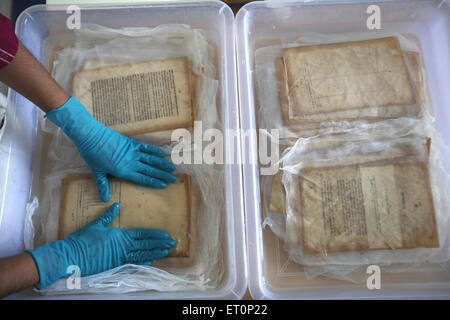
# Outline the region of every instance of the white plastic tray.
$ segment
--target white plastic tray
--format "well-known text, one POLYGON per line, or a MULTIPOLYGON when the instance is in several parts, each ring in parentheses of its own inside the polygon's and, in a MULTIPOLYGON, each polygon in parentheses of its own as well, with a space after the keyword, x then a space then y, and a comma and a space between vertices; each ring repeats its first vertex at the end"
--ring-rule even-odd
MULTIPOLYGON (((445 2, 439 0, 433 1, 336 1, 289 2, 275 1, 255 2, 245 5, 238 13, 236 19, 236 36, 241 126, 243 131, 256 129, 255 112, 256 101, 254 83, 254 56, 256 50, 282 38, 289 38, 301 32, 339 33, 350 32, 367 32, 372 38, 377 32, 380 36, 394 32, 414 35, 419 39, 422 50, 428 83, 435 112, 437 125, 443 136, 445 145, 450 146, 450 96, 447 91, 450 80, 450 19, 449 8, 445 2), (368 5, 378 5, 380 9, 382 30, 369 31, 365 22, 369 15, 366 12, 368 5)), ((243 173, 245 200, 249 287, 251 295, 257 299, 310 299, 333 298, 347 299, 354 298, 417 298, 450 297, 450 266, 431 267, 400 274, 381 274, 381 290, 370 290, 364 285, 355 285, 341 281, 334 281, 323 278, 308 280, 304 276, 281 271, 283 266, 279 266, 266 255, 267 251, 263 244, 264 240, 262 227, 259 179, 259 169, 257 165, 243 164, 243 173), (271 278, 277 277, 285 285, 275 284, 269 279, 267 265, 272 264, 271 278)), ((243 154, 256 156, 258 152, 256 138, 243 141, 243 154)), ((446 154, 446 164, 448 169, 450 157, 446 154)), ((283 253, 281 248, 274 255, 283 253)))
MULTIPOLYGON (((230 7, 219 1, 201 1, 199 2, 182 2, 118 5, 81 5, 81 23, 94 23, 114 28, 123 27, 154 27, 161 24, 185 24, 204 30, 208 39, 217 45, 218 63, 219 95, 224 129, 239 129, 239 116, 237 104, 234 33, 234 17, 230 7)), ((25 210, 38 165, 32 166, 34 154, 38 151, 41 132, 37 125, 38 114, 34 105, 14 92, 9 91, 8 122, 2 147, 4 161, 0 162, 6 168, 1 168, 5 173, 1 201, 0 226, 0 256, 7 256, 23 251, 23 230, 25 210)), ((240 165, 225 165, 225 188, 224 247, 225 276, 220 286, 216 290, 184 292, 146 292, 122 295, 71 295, 49 297, 38 295, 29 290, 10 296, 12 298, 101 299, 240 299, 244 294, 247 286, 245 268, 245 248, 243 220, 242 180, 240 165)), ((44 39, 51 33, 67 33, 66 20, 68 16, 66 5, 52 6, 39 5, 27 9, 21 14, 16 23, 16 33, 25 46, 42 62, 48 58, 44 56, 44 39)), ((236 157, 240 158, 240 145, 225 142, 225 154, 232 151, 236 157)))

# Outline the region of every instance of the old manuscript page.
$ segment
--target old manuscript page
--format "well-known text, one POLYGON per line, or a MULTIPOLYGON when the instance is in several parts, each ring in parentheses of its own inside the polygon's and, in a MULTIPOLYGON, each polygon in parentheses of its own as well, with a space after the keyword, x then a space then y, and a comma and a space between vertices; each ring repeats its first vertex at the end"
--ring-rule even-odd
POLYGON ((286 73, 283 58, 276 58, 275 63, 276 73, 282 118, 285 125, 294 125, 317 122, 363 119, 378 119, 395 118, 408 115, 412 116, 417 114, 420 110, 423 99, 423 88, 421 68, 420 57, 419 53, 415 52, 405 52, 405 60, 412 70, 411 75, 416 89, 415 94, 417 105, 382 106, 345 110, 341 111, 327 112, 318 114, 290 117, 289 112, 289 106, 288 89, 286 79, 286 73))
POLYGON ((99 68, 79 71, 73 75, 72 87, 73 95, 80 100, 89 112, 104 125, 125 134, 134 134, 183 128, 192 126, 194 117, 193 106, 192 82, 188 64, 187 57, 176 58, 139 63, 106 66, 99 68))
POLYGON ((303 237, 305 252, 314 253, 339 252, 363 250, 410 248, 423 247, 439 247, 439 241, 427 168, 425 164, 416 162, 408 163, 394 162, 390 164, 374 165, 354 165, 338 167, 312 168, 302 170, 302 175, 299 179, 299 189, 300 201, 295 211, 301 218, 303 237))
POLYGON ((110 226, 113 227, 130 229, 141 228, 157 229, 166 231, 177 242, 176 247, 171 250, 169 257, 189 257, 194 255, 195 249, 197 208, 196 189, 191 184, 189 175, 177 175, 177 182, 168 184, 166 189, 153 189, 141 186, 120 179, 111 179, 110 184, 111 197, 107 204, 100 200, 94 179, 89 175, 72 175, 63 179, 62 186, 58 236, 61 239, 84 226, 106 211, 109 206, 116 201, 122 206, 118 215, 110 226))
POLYGON ((283 49, 283 56, 286 70, 289 107, 289 118, 293 118, 315 114, 353 109, 373 107, 406 105, 416 103, 405 63, 397 37, 388 37, 379 39, 331 44, 295 47, 283 49))

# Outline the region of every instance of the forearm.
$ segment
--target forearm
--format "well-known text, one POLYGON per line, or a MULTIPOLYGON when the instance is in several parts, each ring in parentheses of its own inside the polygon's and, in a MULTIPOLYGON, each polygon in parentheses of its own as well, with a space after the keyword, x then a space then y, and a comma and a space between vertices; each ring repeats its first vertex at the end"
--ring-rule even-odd
POLYGON ((27 253, 23 253, 18 255, 6 258, 0 258, 0 297, 3 297, 38 283, 39 281, 39 276, 37 267, 31 255, 27 253))
POLYGON ((70 96, 64 90, 51 76, 45 69, 25 47, 19 42, 18 51, 12 62, 4 68, 0 70, 0 81, 4 83, 34 103, 45 112, 58 108, 66 102, 70 96))

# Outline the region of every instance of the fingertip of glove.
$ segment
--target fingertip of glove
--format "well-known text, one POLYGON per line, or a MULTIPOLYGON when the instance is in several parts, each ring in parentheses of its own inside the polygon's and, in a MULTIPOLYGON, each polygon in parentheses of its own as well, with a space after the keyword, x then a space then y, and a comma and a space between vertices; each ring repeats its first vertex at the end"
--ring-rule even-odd
POLYGON ((108 184, 103 181, 99 181, 97 180, 96 182, 100 197, 101 200, 106 203, 107 202, 109 201, 110 195, 109 188, 108 184))
POLYGON ((172 239, 170 239, 168 240, 168 244, 170 247, 174 247, 176 245, 176 241, 172 239))
POLYGON ((171 174, 169 174, 168 177, 168 182, 173 182, 171 183, 176 182, 176 176, 175 176, 171 174))
POLYGON ((94 177, 96 184, 100 197, 103 202, 108 202, 110 197, 109 182, 106 174, 98 173, 94 173, 94 177))
POLYGON ((161 181, 155 181, 152 185, 152 187, 159 189, 163 189, 167 187, 166 183, 165 183, 161 181))
POLYGON ((175 164, 174 166, 171 162, 167 161, 167 162, 166 166, 169 172, 172 172, 176 170, 175 164))
POLYGON ((153 230, 154 232, 158 232, 157 234, 159 238, 166 239, 171 239, 169 234, 167 232, 159 230, 153 230))
POLYGON ((153 250, 152 253, 152 260, 159 259, 161 259, 169 255, 170 250, 168 249, 162 249, 162 248, 158 250, 153 250))
POLYGON ((109 193, 105 192, 101 191, 103 192, 100 192, 100 197, 103 202, 107 203, 109 201, 110 195, 109 193))

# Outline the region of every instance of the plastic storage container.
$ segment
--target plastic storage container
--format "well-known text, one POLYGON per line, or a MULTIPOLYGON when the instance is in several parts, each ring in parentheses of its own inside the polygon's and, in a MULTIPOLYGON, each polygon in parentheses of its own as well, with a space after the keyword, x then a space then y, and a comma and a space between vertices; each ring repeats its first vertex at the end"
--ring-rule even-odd
MULTIPOLYGON (((258 104, 255 88, 254 69, 255 50, 291 36, 298 32, 318 32, 327 34, 345 32, 377 32, 368 30, 366 21, 369 16, 366 12, 369 5, 377 5, 380 9, 382 32, 395 32, 413 35, 419 40, 422 50, 428 84, 436 118, 436 125, 441 132, 446 146, 450 146, 450 96, 447 91, 450 80, 450 9, 445 1, 338 1, 301 2, 297 1, 283 2, 276 1, 256 2, 245 5, 238 13, 236 19, 237 53, 241 125, 243 131, 256 129, 255 108, 258 104)), ((419 298, 450 297, 450 264, 426 267, 396 274, 381 273, 381 290, 369 290, 365 284, 361 285, 319 277, 308 281, 299 266, 289 261, 282 244, 273 234, 269 227, 262 229, 261 204, 259 178, 259 169, 257 165, 243 164, 243 174, 245 199, 249 286, 250 292, 255 299, 309 299, 332 298, 346 299, 355 298, 419 298)), ((257 140, 249 136, 247 140, 243 140, 243 154, 254 157, 258 154, 257 140)), ((447 150, 445 162, 448 171, 450 156, 447 150)))
MULTIPOLYGON (((207 38, 217 46, 217 68, 219 84, 218 102, 222 108, 223 129, 239 129, 239 116, 237 104, 234 33, 234 17, 230 8, 224 3, 217 1, 202 1, 200 2, 179 2, 126 5, 81 5, 81 23, 94 23, 114 28, 125 27, 154 27, 161 24, 185 24, 205 31, 207 38)), ((23 251, 23 234, 25 210, 29 198, 32 183, 39 164, 33 162, 33 154, 39 151, 41 130, 37 125, 38 112, 34 105, 11 90, 9 90, 7 125, 2 147, 1 172, 6 173, 2 178, 0 228, 0 256, 7 256, 23 251)), ((239 299, 244 295, 246 288, 246 266, 244 237, 242 192, 243 188, 240 165, 225 165, 225 198, 224 237, 223 242, 225 273, 220 286, 216 290, 165 293, 161 292, 144 292, 122 295, 80 295, 44 296, 34 293, 31 289, 11 296, 13 298, 110 299, 239 299)), ((68 17, 67 6, 50 6, 40 5, 26 9, 18 19, 16 25, 16 33, 25 46, 45 65, 48 58, 45 52, 51 52, 51 48, 44 49, 44 41, 49 34, 65 34, 73 32, 66 28, 66 21, 68 17)), ((240 158, 240 147, 238 143, 226 144, 225 152, 234 152, 235 157, 240 158)))

